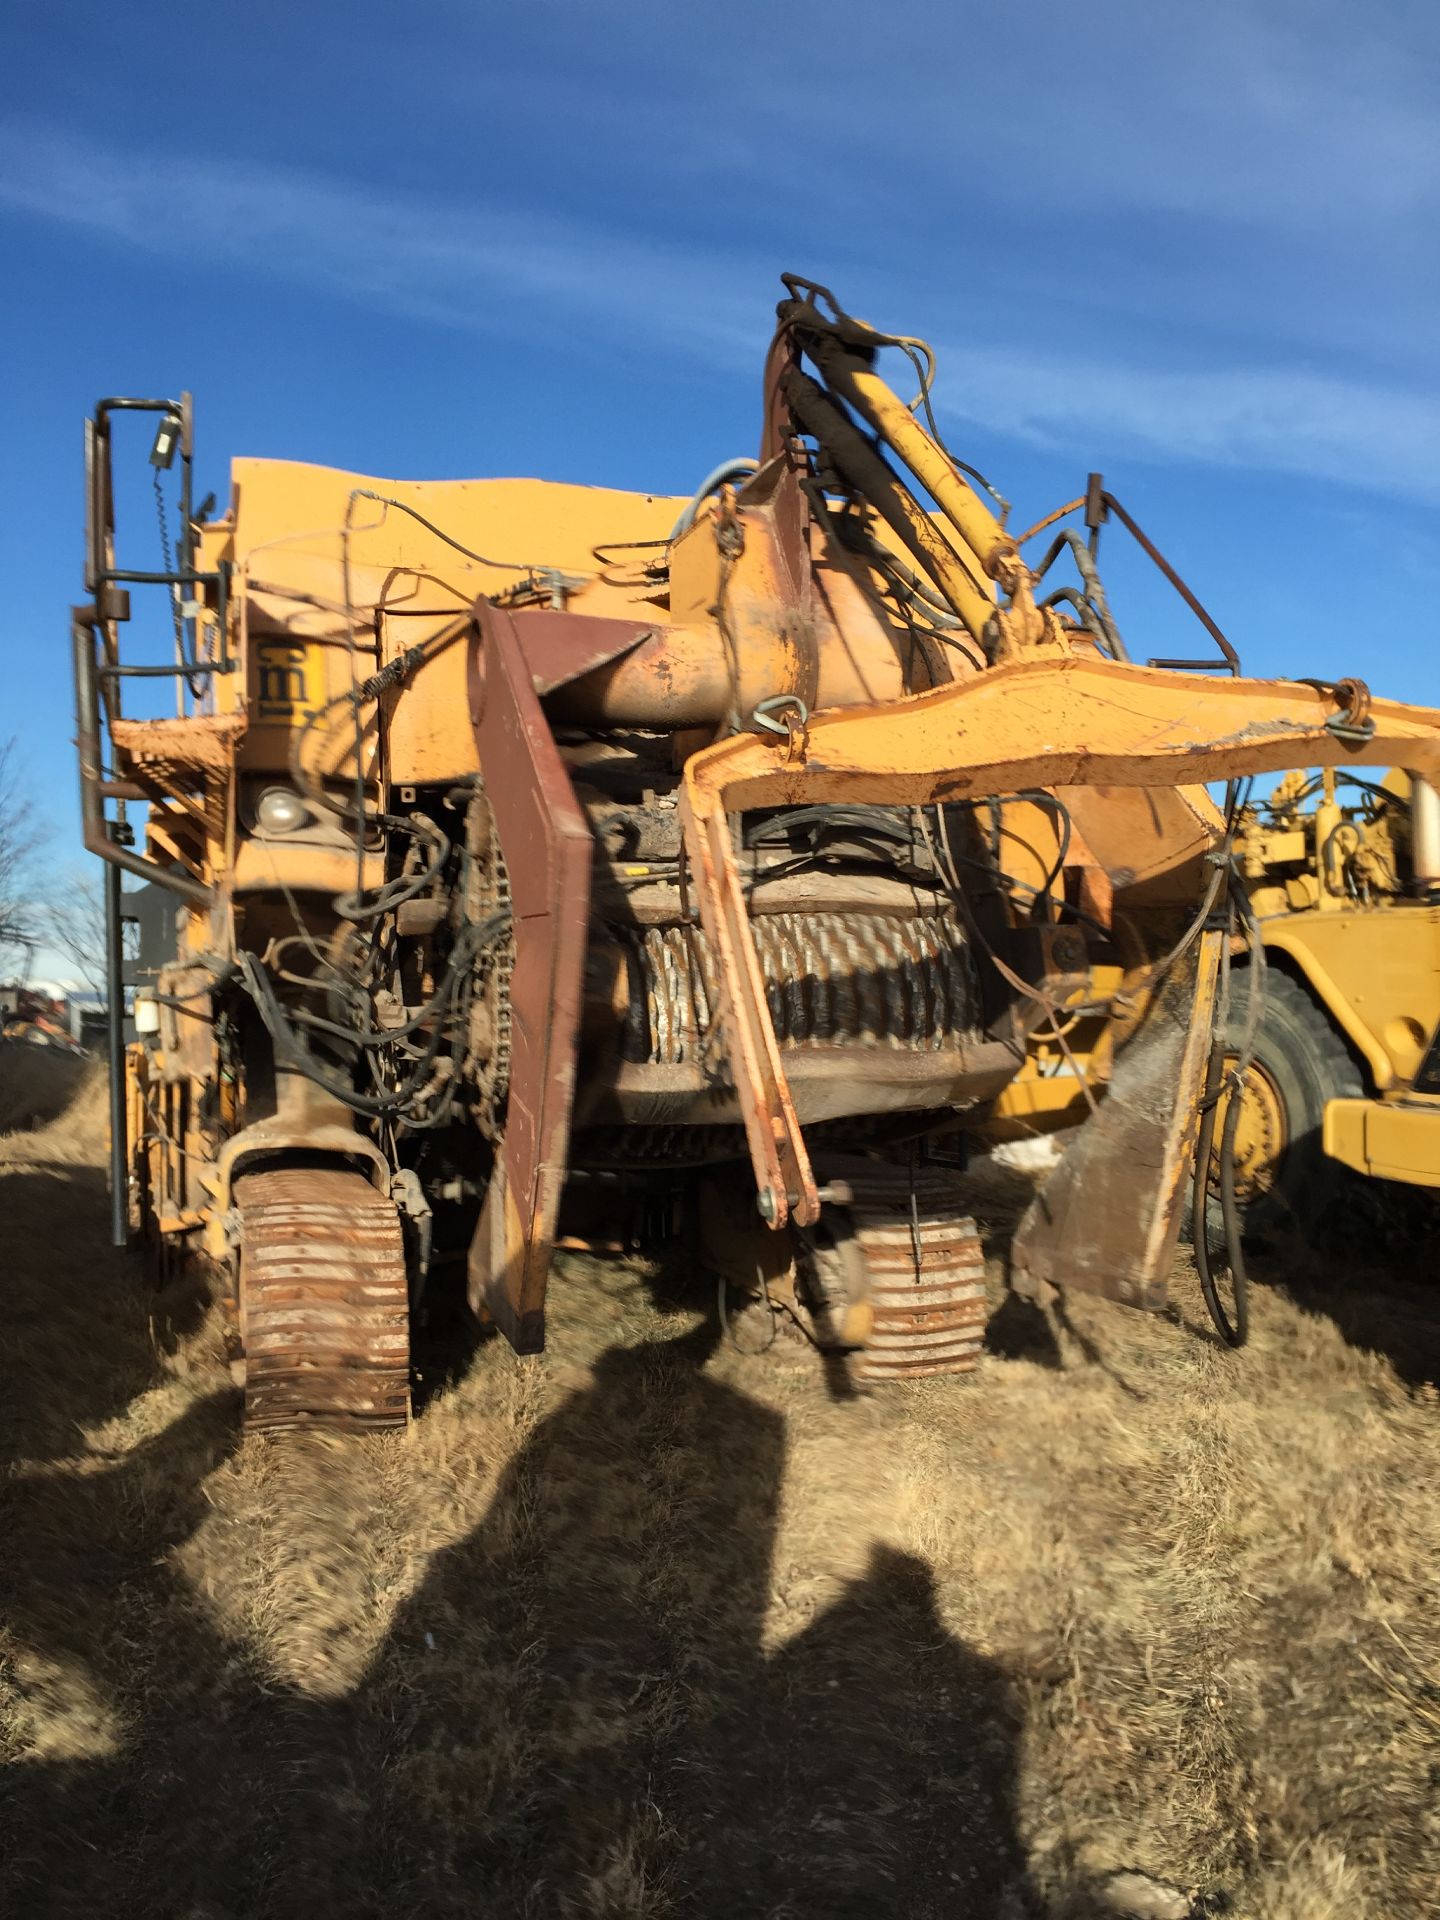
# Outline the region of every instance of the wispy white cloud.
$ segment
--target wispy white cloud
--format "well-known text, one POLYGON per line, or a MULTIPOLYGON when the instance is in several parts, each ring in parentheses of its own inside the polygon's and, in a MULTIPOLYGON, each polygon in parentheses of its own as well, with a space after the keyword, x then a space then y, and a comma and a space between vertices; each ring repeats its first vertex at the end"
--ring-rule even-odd
MULTIPOLYGON (((1017 195, 1039 192, 1056 204, 1102 212, 1149 207, 1213 223, 1329 234, 1413 217, 1440 206, 1440 145, 1435 135, 1440 24, 1433 9, 1399 0, 1377 0, 1360 20, 1350 0, 1210 0, 1206 6, 1137 6, 1133 0, 1097 0, 1082 16, 1043 7, 1038 25, 1047 43, 1045 67, 1033 66, 1035 112, 1021 112, 1004 88, 988 88, 976 106, 981 139, 1000 143, 1001 172, 1017 195)), ((942 77, 929 65, 931 90, 942 77)))
MULTIPOLYGON (((91 231, 123 247, 168 251, 195 262, 317 290, 375 310, 496 335, 631 340, 648 355, 756 368, 777 261, 503 206, 382 192, 303 170, 245 162, 189 164, 87 146, 68 134, 32 127, 0 134, 0 207, 91 231)), ((1027 297, 1018 302, 1032 343, 1012 346, 998 329, 999 298, 975 309, 990 337, 955 345, 943 355, 941 402, 951 417, 1097 460, 1125 456, 1309 476, 1430 502, 1440 496, 1440 393, 1422 380, 1364 378, 1352 370, 1246 356, 1166 358, 1088 347, 1057 323, 1048 341, 1027 297)), ((883 283, 887 312, 905 311, 906 287, 891 280, 888 264, 854 295, 861 308, 883 283)))
MULTIPOLYGON (((1123 0, 1031 0, 981 26, 970 8, 936 8, 931 0, 892 0, 881 16, 869 0, 831 0, 821 33, 806 10, 772 15, 762 56, 744 34, 668 37, 665 53, 682 78, 657 95, 639 52, 673 10, 658 0, 633 0, 622 21, 604 22, 608 43, 627 30, 633 58, 618 71, 634 88, 619 110, 674 122, 676 97, 723 106, 726 134, 758 165, 787 167, 787 129, 795 128, 817 162, 803 180, 806 194, 850 193, 863 171, 894 181, 933 221, 958 202, 980 227, 995 207, 1021 213, 1043 207, 1091 213, 1144 209, 1264 230, 1327 231, 1409 217, 1440 205, 1440 145, 1435 138, 1440 12, 1415 0, 1372 0, 1361 21, 1352 0, 1209 0, 1202 6, 1123 0)), ((615 97, 590 89, 589 113, 616 113, 615 97)), ((681 116, 682 125, 714 125, 703 113, 681 116)), ((571 111, 587 111, 583 89, 577 86, 571 111)))
POLYGON ((965 348, 946 353, 953 376, 941 404, 948 415, 1053 447, 1088 449, 1095 458, 1123 456, 1304 476, 1427 501, 1440 500, 1440 395, 1334 374, 1263 365, 1211 366, 1174 370, 1066 353, 1048 354, 965 348), (963 393, 956 391, 956 371, 963 372, 963 393))
POLYGON ((253 279, 298 282, 376 309, 480 331, 532 330, 558 310, 573 339, 595 324, 615 332, 673 323, 683 311, 686 337, 710 351, 737 351, 753 334, 755 301, 745 298, 746 279, 710 248, 702 254, 643 236, 475 200, 464 202, 375 190, 305 170, 239 160, 231 163, 183 161, 170 154, 140 156, 87 143, 51 128, 0 126, 0 206, 91 231, 114 244, 179 258, 231 264, 253 279))

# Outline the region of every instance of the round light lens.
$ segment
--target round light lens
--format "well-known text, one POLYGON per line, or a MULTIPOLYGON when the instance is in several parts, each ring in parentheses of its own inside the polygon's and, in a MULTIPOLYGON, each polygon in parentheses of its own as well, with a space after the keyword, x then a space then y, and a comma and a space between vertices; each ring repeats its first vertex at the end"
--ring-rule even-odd
POLYGON ((259 827, 267 833, 282 834, 295 831, 305 825, 310 819, 309 809, 299 795, 286 787, 272 787, 262 793, 256 805, 256 816, 259 827))

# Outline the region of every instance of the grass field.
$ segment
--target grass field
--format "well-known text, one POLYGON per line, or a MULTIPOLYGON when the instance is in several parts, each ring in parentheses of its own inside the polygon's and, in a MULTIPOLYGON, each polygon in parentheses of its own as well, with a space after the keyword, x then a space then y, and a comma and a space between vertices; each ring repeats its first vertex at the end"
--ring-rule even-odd
MULTIPOLYGON (((836 1401, 808 1352, 785 1341, 756 1358, 720 1342, 706 1300, 663 1269, 568 1258, 556 1279, 550 1352, 522 1363, 494 1341, 402 1438, 238 1442, 235 1397, 202 1304, 154 1296, 142 1269, 107 1250, 99 1093, 93 1086, 58 1123, 0 1140, 2 1582, 8 1663, 0 1690, 1 1913, 16 1916, 495 1916, 988 1916, 1221 1913, 1275 1920, 1378 1920, 1437 1911, 1440 1650, 1435 1289, 1369 1268, 1306 1274, 1305 1298, 1263 1285, 1252 1346, 1232 1356, 1203 1332, 1193 1277, 1177 1272, 1174 1317, 1147 1317, 1076 1297, 1058 1321, 1003 1309, 980 1374, 836 1401)), ((998 1245, 1020 1196, 1015 1174, 990 1179, 976 1209, 998 1245)))

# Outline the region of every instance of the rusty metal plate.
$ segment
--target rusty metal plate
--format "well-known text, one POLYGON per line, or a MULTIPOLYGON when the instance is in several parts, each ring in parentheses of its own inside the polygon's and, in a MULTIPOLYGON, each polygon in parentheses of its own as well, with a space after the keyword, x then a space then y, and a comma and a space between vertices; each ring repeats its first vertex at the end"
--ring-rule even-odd
POLYGON ((471 711, 486 789, 507 873, 513 920, 508 1103, 492 1177, 469 1254, 469 1293, 473 1307, 487 1311, 518 1352, 538 1352, 544 1343, 544 1303, 560 1193, 566 1173, 589 916, 592 836, 536 694, 514 617, 482 599, 475 610, 481 638, 471 663, 471 711))
POLYGON ((987 1310, 983 1251, 973 1219, 947 1212, 921 1211, 917 1222, 896 1213, 887 1215, 857 1214, 856 1231, 869 1275, 870 1329, 855 1373, 858 1379, 872 1382, 966 1372, 977 1365, 985 1333, 987 1310))
POLYGON ((630 620, 566 612, 556 609, 521 609, 508 616, 529 673, 531 685, 537 694, 544 695, 624 656, 656 633, 656 623, 645 624, 630 620))
POLYGON ((1018 1291, 1041 1299, 1046 1285, 1096 1293, 1145 1309, 1162 1309, 1179 1230, 1184 1183, 1195 1147, 1222 933, 1210 931, 1172 971, 1153 998, 1133 1036, 1117 1054, 1115 1071, 1101 1109, 1074 1133, 1065 1154, 1025 1213, 1011 1247, 1012 1281, 1018 1291))
POLYGON ((848 1190, 849 1201, 829 1216, 831 1260, 838 1256, 841 1298, 828 1301, 829 1326, 843 1329, 844 1344, 860 1343, 849 1362, 852 1380, 869 1383, 970 1372, 978 1363, 988 1319, 984 1253, 974 1218, 964 1211, 964 1186, 955 1172, 931 1165, 904 1166, 843 1155, 828 1157, 822 1170, 848 1190))

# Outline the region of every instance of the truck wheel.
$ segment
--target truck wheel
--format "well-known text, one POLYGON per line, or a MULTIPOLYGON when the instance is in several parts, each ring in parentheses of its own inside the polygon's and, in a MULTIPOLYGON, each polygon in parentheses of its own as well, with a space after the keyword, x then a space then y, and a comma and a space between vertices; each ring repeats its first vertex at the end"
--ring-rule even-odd
MULTIPOLYGON (((1310 994, 1290 976, 1273 967, 1265 969, 1264 1000, 1245 1086, 1235 1142, 1236 1182, 1246 1233, 1259 1233, 1291 1225, 1313 1242, 1329 1238, 1346 1210, 1354 1185, 1343 1166, 1324 1155, 1322 1140, 1323 1109, 1331 1098, 1363 1094, 1362 1076, 1339 1033, 1310 994)), ((1232 1061, 1243 1043, 1250 978, 1248 969, 1232 974, 1227 1040, 1232 1061)), ((1218 1194, 1218 1166, 1212 1165, 1211 1192, 1218 1194)))

